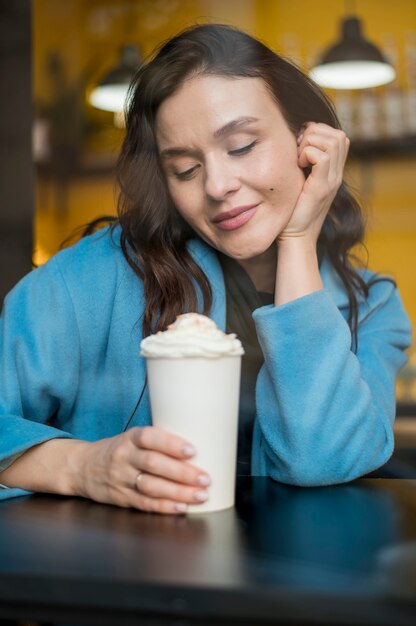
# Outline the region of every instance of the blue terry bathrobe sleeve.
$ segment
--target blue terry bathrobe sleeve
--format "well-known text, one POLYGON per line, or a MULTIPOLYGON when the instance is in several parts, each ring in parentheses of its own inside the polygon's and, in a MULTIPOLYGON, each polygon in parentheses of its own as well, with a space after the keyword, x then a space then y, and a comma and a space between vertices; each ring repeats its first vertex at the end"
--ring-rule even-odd
POLYGON ((384 279, 372 285, 368 299, 360 302, 357 353, 351 351, 352 339, 349 327, 335 300, 333 290, 324 289, 278 307, 268 306, 256 310, 253 315, 265 362, 258 376, 256 391, 257 414, 254 431, 252 473, 270 476, 284 483, 307 486, 322 485, 350 481, 383 465, 391 455, 394 447, 393 425, 395 414, 395 379, 406 358, 403 350, 410 346, 411 328, 394 284, 384 279))
MULTIPOLYGON (((22 453, 33 446, 54 438, 74 438, 91 441, 117 435, 130 425, 144 426, 151 423, 148 393, 144 394, 139 410, 132 414, 143 388, 145 379, 145 363, 139 352, 141 336, 141 319, 144 303, 142 284, 126 262, 119 244, 119 231, 103 230, 60 252, 44 265, 31 272, 19 282, 6 298, 0 319, 0 472, 5 469, 22 453)), ((21 490, 1 488, 0 500, 25 493, 21 490)))
MULTIPOLYGON (((6 298, 0 322, 0 471, 7 468, 13 460, 28 448, 56 437, 65 438, 73 437, 70 433, 46 424, 56 412, 69 413, 77 394, 80 365, 80 351, 78 331, 72 303, 67 291, 57 261, 53 258, 49 263, 36 270, 36 281, 29 273, 6 298)), ((26 493, 22 490, 12 489, 2 490, 0 495, 9 497, 26 493)))

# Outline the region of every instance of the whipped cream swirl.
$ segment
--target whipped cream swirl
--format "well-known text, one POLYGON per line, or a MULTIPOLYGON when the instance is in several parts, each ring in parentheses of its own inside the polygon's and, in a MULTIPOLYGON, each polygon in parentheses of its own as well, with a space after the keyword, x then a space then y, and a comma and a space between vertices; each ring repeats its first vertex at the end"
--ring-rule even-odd
POLYGON ((147 358, 173 358, 194 357, 217 358, 223 356, 236 356, 244 354, 241 342, 235 335, 223 333, 209 317, 195 313, 189 313, 178 316, 175 322, 168 326, 167 331, 160 331, 143 339, 141 343, 141 355, 147 358))

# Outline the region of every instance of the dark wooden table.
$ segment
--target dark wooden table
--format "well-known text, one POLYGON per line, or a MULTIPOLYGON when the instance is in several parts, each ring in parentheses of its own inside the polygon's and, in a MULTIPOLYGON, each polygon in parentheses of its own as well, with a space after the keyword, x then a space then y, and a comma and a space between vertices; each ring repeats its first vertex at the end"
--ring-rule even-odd
POLYGON ((238 497, 235 509, 205 515, 182 517, 165 517, 116 508, 78 499, 38 495, 0 503, 0 619, 27 619, 66 624, 148 625, 233 624, 237 626, 266 624, 412 626, 416 625, 416 480, 364 479, 350 484, 324 488, 305 489, 285 486, 264 478, 241 478, 238 482, 238 497))

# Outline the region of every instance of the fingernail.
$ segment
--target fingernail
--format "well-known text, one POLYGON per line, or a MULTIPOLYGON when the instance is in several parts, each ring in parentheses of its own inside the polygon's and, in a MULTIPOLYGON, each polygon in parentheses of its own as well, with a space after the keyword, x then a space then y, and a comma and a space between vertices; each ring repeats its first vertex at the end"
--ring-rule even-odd
POLYGON ((199 491, 194 493, 194 500, 199 501, 197 502, 202 502, 206 500, 207 500, 208 496, 207 492, 205 491, 199 491))
POLYGON ((202 486, 207 486, 211 484, 211 480, 209 476, 204 474, 202 474, 197 477, 197 483, 202 486))
POLYGON ((302 133, 297 137, 297 141, 298 145, 300 144, 303 138, 303 133, 302 133))
POLYGON ((176 503, 174 508, 175 508, 176 511, 179 512, 183 513, 186 512, 188 507, 186 503, 176 503))
POLYGON ((196 453, 196 451, 194 447, 190 445, 186 445, 182 448, 182 452, 184 456, 190 457, 195 455, 196 453))

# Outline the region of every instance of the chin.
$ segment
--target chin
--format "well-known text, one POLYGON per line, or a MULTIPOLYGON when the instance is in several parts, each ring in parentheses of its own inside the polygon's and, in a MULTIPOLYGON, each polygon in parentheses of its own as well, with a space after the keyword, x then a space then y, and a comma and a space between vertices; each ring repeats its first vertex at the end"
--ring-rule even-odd
POLYGON ((219 249, 225 254, 231 257, 236 260, 240 261, 244 261, 252 259, 262 255, 268 251, 274 244, 274 238, 272 241, 268 241, 263 244, 265 245, 254 245, 246 246, 242 245, 241 247, 224 246, 219 249))
POLYGON ((237 260, 249 260, 262 255, 274 247, 278 234, 272 231, 266 238, 263 233, 260 235, 254 232, 232 245, 225 245, 223 248, 225 253, 237 260))

